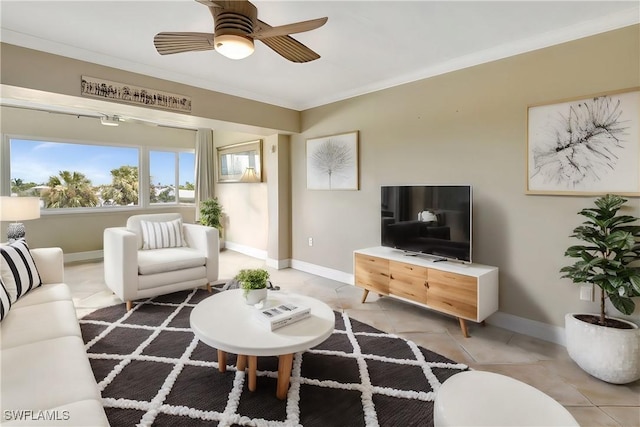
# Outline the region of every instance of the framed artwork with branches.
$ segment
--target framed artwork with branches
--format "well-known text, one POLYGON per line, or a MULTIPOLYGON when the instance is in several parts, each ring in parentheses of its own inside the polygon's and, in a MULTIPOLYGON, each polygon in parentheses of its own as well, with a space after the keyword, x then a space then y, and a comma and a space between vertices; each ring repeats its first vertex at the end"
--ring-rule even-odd
POLYGON ((358 131, 309 139, 306 142, 307 172, 307 188, 314 190, 358 190, 359 181, 358 176, 358 145, 359 135, 358 131))
POLYGON ((640 107, 640 88, 635 88, 622 91, 544 105, 528 107, 527 170, 527 194, 572 195, 600 195, 611 193, 628 196, 640 196, 640 144, 639 129, 640 107))

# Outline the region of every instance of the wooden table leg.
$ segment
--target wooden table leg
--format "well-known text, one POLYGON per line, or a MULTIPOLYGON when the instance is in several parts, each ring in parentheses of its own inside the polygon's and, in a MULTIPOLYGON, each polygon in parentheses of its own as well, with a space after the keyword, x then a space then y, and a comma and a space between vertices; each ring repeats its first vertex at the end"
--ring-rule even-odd
POLYGON ((369 293, 369 290, 365 289, 363 291, 363 296, 361 302, 361 303, 365 303, 367 297, 369 293))
POLYGON ((237 366, 236 364, 237 371, 243 371, 246 369, 247 365, 247 356, 245 355, 237 355, 237 366))
POLYGON ((288 392, 292 367, 293 357, 293 353, 289 354, 281 355, 279 357, 277 387, 276 395, 278 399, 283 400, 286 398, 288 392))
POLYGON ((464 337, 467 338, 469 337, 468 332, 468 331, 465 319, 461 318, 458 318, 462 332, 464 337))
POLYGON ((223 373, 226 372, 226 352, 225 352, 221 350, 217 350, 219 368, 219 372, 223 373))
POLYGON ((248 375, 249 378, 248 383, 248 387, 250 391, 255 391, 256 389, 257 377, 256 379, 257 363, 257 356, 248 356, 248 368, 249 366, 248 375))

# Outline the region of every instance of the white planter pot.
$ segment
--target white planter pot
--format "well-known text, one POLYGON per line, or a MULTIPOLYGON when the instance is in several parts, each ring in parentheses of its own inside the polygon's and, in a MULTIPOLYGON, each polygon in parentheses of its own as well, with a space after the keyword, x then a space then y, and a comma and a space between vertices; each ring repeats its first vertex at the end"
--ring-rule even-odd
POLYGON ((575 312, 565 316, 566 347, 570 356, 584 371, 597 378, 613 384, 626 384, 640 379, 640 329, 634 323, 619 319, 615 319, 633 325, 633 329, 620 329, 600 326, 581 321, 574 317, 575 312))
POLYGON ((264 288, 262 289, 256 289, 245 291, 243 291, 243 295, 245 295, 245 303, 251 305, 255 305, 260 303, 266 300, 267 296, 268 288, 264 288))

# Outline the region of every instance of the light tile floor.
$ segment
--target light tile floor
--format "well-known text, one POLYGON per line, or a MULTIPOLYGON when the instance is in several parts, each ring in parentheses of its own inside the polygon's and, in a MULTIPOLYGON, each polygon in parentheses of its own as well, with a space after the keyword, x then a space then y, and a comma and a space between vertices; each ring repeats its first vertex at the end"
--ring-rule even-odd
MULTIPOLYGON (((583 372, 569 357, 564 347, 489 325, 483 326, 469 323, 470 338, 462 337, 457 319, 389 298, 379 298, 371 292, 365 304, 361 304, 362 290, 356 287, 292 269, 276 270, 265 266, 265 262, 230 250, 223 250, 220 255, 220 279, 231 279, 240 268, 268 268, 272 282, 282 288, 312 296, 324 301, 335 310, 345 312, 351 317, 383 330, 409 339, 424 347, 476 369, 490 371, 507 375, 532 385, 554 398, 568 409, 582 426, 611 426, 640 427, 640 381, 625 385, 612 385, 596 379, 583 372)), ((65 279, 71 288, 79 318, 103 306, 121 303, 104 284, 102 262, 97 262, 68 264, 65 268, 65 279)))

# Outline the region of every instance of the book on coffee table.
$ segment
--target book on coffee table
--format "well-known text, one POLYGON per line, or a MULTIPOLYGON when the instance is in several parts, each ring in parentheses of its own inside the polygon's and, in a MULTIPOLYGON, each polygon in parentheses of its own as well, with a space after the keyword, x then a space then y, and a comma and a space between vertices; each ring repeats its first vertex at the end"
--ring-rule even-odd
POLYGON ((310 308, 305 306, 301 306, 291 303, 283 303, 277 306, 259 310, 257 316, 260 322, 272 331, 292 323, 294 323, 304 319, 310 316, 310 308))

